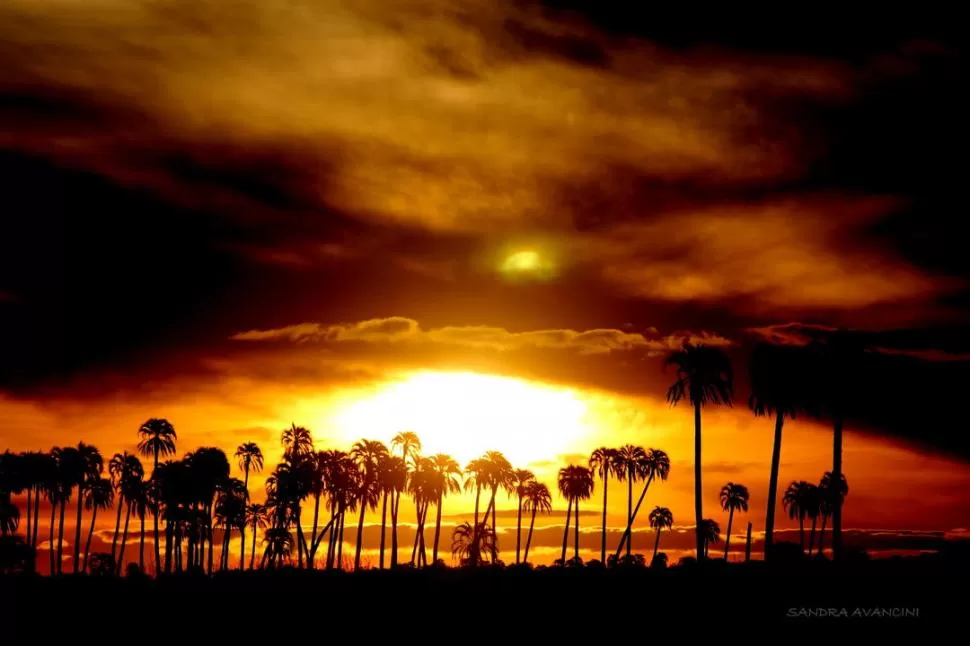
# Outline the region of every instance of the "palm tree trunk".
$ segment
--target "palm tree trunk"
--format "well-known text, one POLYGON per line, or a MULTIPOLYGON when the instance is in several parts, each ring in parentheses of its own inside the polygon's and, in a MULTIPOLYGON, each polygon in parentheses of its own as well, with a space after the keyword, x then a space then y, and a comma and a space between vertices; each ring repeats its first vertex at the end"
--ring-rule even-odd
MULTIPOLYGON (((153 535, 153 546, 156 565, 156 570, 160 561, 159 521, 157 511, 153 514, 153 524, 154 528, 153 535)), ((159 457, 157 446, 154 452, 153 468, 152 479, 157 472, 159 457)))
POLYGON ((574 557, 578 563, 579 555, 579 526, 580 522, 579 505, 579 498, 577 498, 575 502, 575 511, 574 534, 574 557))
POLYGON ((824 554, 823 542, 824 544, 824 534, 828 518, 828 514, 823 514, 823 519, 820 530, 819 536, 819 540, 818 545, 816 549, 816 554, 824 554))
POLYGON ((773 533, 777 500, 778 481, 780 461, 780 454, 784 421, 784 414, 776 412, 775 427, 770 470, 766 519, 764 547, 765 558, 768 559, 773 546, 773 533))
POLYGON ((75 534, 73 561, 73 573, 77 574, 80 566, 80 547, 82 531, 83 488, 79 483, 77 490, 77 508, 75 534))
POLYGON ((130 503, 127 507, 125 517, 125 521, 121 543, 119 549, 119 558, 116 564, 116 571, 119 575, 123 569, 124 556, 129 527, 129 524, 131 512, 131 507, 130 503))
POLYGON ((660 528, 659 524, 656 531, 655 546, 651 563, 655 560, 658 552, 660 535, 661 531, 661 526, 660 528))
POLYGON ((476 477, 476 493, 474 515, 474 521, 471 545, 470 563, 473 567, 477 567, 480 559, 480 551, 478 542, 479 510, 481 488, 476 477))
POLYGON ((814 545, 815 533, 816 533, 817 515, 812 517, 812 523, 811 530, 809 535, 809 539, 808 556, 811 557, 814 545))
MULTIPOLYGON (((518 496, 517 517, 516 550, 516 565, 520 562, 521 525, 522 523, 522 497, 521 494, 518 496)), ((605 551, 605 526, 604 528, 603 547, 605 551)), ((439 510, 439 518, 440 516, 440 508, 439 510)), ((605 519, 605 512, 604 514, 604 521, 605 519)))
POLYGON ((523 562, 528 562, 528 556, 531 543, 531 539, 533 534, 534 524, 536 516, 537 511, 537 507, 533 507, 530 524, 529 530, 527 535, 527 539, 525 549, 523 556, 523 562))
POLYGON ((745 553, 745 562, 749 562, 751 558, 751 552, 752 530, 752 523, 748 521, 747 527, 747 531, 745 553))
MULTIPOLYGON (((607 523, 607 507, 608 485, 608 472, 605 471, 603 478, 603 503, 602 520, 601 543, 601 561, 605 566, 606 562, 606 545, 607 523)), ((521 498, 520 500, 520 518, 521 516, 521 498)))
POLYGON ((62 549, 64 526, 65 516, 66 498, 61 500, 60 505, 58 537, 57 554, 57 573, 62 574, 62 549))
POLYGON ((315 555, 318 544, 317 536, 319 516, 320 500, 321 496, 318 492, 315 496, 313 521, 310 544, 310 549, 307 556, 308 564, 308 568, 312 570, 315 569, 315 555))
POLYGON ((615 558, 618 558, 621 551, 628 540, 632 545, 632 525, 635 521, 643 501, 651 483, 652 483, 653 475, 651 475, 646 481, 637 503, 634 509, 632 521, 628 522, 627 526, 622 537, 615 554, 615 558))
POLYGON ((345 516, 345 511, 341 513, 340 525, 337 548, 337 570, 343 570, 342 551, 344 540, 345 516))
POLYGON ((50 575, 52 576, 56 574, 54 533, 56 524, 56 511, 59 505, 55 502, 52 502, 51 507, 51 518, 49 528, 49 549, 50 575))
POLYGON ((251 556, 249 566, 249 570, 253 570, 258 532, 258 528, 255 522, 252 528, 252 535, 251 556))
MULTIPOLYGON (((841 487, 842 475, 843 420, 840 412, 835 416, 833 438, 833 455, 832 482, 834 487, 841 487)), ((832 544, 833 560, 841 559, 843 548, 843 542, 842 531, 843 527, 842 512, 842 503, 841 496, 836 496, 832 512, 832 544)))
POLYGON ((434 540, 432 558, 432 565, 436 564, 438 560, 438 556, 440 533, 442 510, 443 494, 439 493, 436 508, 436 522, 434 540))
POLYGON ((83 566, 82 572, 87 572, 89 556, 98 508, 97 505, 93 505, 93 509, 91 522, 85 548, 83 566))
POLYGON ((207 505, 206 510, 206 521, 207 519, 205 537, 208 541, 207 575, 211 576, 213 571, 214 549, 213 545, 214 539, 213 523, 211 509, 211 505, 207 505))
POLYGON ((734 507, 731 507, 729 514, 729 520, 727 528, 727 532, 725 538, 724 562, 728 562, 729 547, 733 522, 734 507))
POLYGON ((140 514, 140 537, 139 560, 139 566, 142 574, 145 574, 145 514, 140 514))
POLYGON ((166 540, 165 563, 164 570, 166 574, 171 574, 173 541, 174 540, 175 528, 168 522, 166 522, 166 540))
POLYGON ((800 543, 802 551, 804 552, 806 547, 805 543, 804 526, 804 516, 800 514, 799 522, 800 538, 800 543))
POLYGON ((385 490, 383 497, 381 524, 381 532, 379 558, 379 568, 383 570, 385 562, 386 530, 387 511, 388 503, 388 494, 385 490))
POLYGON ((411 566, 415 565, 420 538, 421 514, 422 506, 420 502, 416 501, 416 513, 415 532, 412 549, 412 554, 410 560, 411 566))
POLYGON ((566 563, 566 559, 565 559, 568 541, 569 530, 572 508, 572 499, 570 498, 568 502, 567 511, 567 515, 564 530, 563 543, 562 548, 561 559, 564 567, 566 563))
POLYGON ((27 486, 26 491, 26 518, 25 539, 28 545, 30 545, 31 529, 31 500, 32 488, 27 486))
POLYGON ((360 502, 360 511, 356 541, 354 565, 354 571, 356 572, 360 570, 360 557, 362 545, 363 527, 367 503, 362 499, 360 502))
POLYGON ((397 566, 398 554, 398 535, 397 531, 398 519, 398 505, 400 496, 400 492, 392 492, 391 517, 391 525, 392 529, 391 536, 391 545, 390 566, 392 570, 397 566))
POLYGON ((305 539, 302 527, 302 506, 297 504, 296 515, 296 527, 298 554, 298 569, 304 569, 304 553, 306 550, 305 539))
POLYGON ((35 549, 35 551, 38 544, 39 516, 39 505, 41 493, 39 487, 35 492, 34 516, 33 529, 33 537, 32 544, 35 549))
POLYGON ((705 547, 702 532, 703 513, 702 496, 702 459, 701 436, 701 407, 699 401, 694 401, 694 423, 695 427, 694 444, 694 465, 695 525, 697 556, 699 560, 705 556, 705 547))
MULTIPOLYGON (((246 532, 247 524, 245 521, 245 505, 243 515, 244 521, 240 526, 241 541, 240 556, 240 562, 239 567, 240 571, 245 570, 246 537, 246 532)), ((250 499, 248 487, 249 467, 249 462, 246 460, 244 471, 244 487, 246 494, 246 503, 250 499)), ((254 530, 253 540, 255 545, 255 528, 254 530)))
MULTIPOLYGON (((632 465, 628 470, 628 525, 631 529, 631 540, 627 541, 626 546, 626 555, 628 562, 631 556, 632 542, 633 507, 632 502, 632 488, 634 476, 632 465)), ((605 533, 605 519, 606 511, 604 505, 604 535, 605 533)))

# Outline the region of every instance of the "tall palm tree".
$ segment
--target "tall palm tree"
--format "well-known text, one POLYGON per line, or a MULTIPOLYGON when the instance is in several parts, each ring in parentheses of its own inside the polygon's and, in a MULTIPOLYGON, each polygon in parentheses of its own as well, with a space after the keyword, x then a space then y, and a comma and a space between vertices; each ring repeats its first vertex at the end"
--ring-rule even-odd
POLYGON ((552 500, 550 490, 546 484, 536 481, 532 481, 527 486, 525 490, 524 501, 524 509, 531 514, 530 526, 528 531, 523 560, 524 562, 528 562, 528 556, 534 529, 535 520, 537 512, 547 513, 551 513, 552 509, 552 500))
POLYGON ((250 503, 245 510, 245 522, 252 529, 253 535, 252 552, 249 567, 251 571, 254 566, 257 533, 259 529, 264 529, 268 526, 269 518, 267 509, 265 505, 257 503, 250 503))
POLYGON ((615 558, 619 558, 620 552, 625 543, 628 549, 628 558, 630 547, 632 543, 632 528, 649 487, 654 480, 666 481, 670 471, 670 458, 663 450, 651 448, 645 451, 645 455, 642 464, 646 474, 644 485, 620 543, 615 554, 615 558))
POLYGON ((77 488, 77 510, 75 528, 73 563, 73 571, 76 575, 80 570, 80 561, 81 553, 80 549, 82 529, 82 515, 85 492, 88 485, 99 480, 104 467, 103 459, 97 447, 80 442, 77 447, 77 454, 79 458, 81 471, 78 480, 74 483, 77 488))
POLYGON ((388 447, 379 441, 369 440, 361 440, 355 443, 350 454, 357 463, 363 477, 358 494, 360 509, 355 551, 354 570, 359 572, 365 512, 368 506, 375 511, 380 498, 380 483, 378 477, 381 460, 389 455, 388 447))
POLYGON ((710 545, 718 543, 720 540, 720 529, 718 523, 711 519, 703 519, 699 533, 703 538, 704 558, 707 558, 707 555, 710 545))
POLYGON ((574 545, 574 558, 578 563, 579 555, 579 501, 590 499, 594 486, 594 477, 592 471, 588 468, 576 465, 570 465, 559 470, 558 485, 560 493, 568 502, 566 523, 561 558, 564 566, 566 562, 565 558, 570 519, 570 512, 575 506, 574 545))
POLYGON ((535 476, 531 471, 524 469, 517 469, 514 471, 515 487, 515 491, 517 498, 517 522, 516 545, 516 563, 520 563, 520 554, 521 534, 523 503, 523 499, 530 484, 535 481, 535 476))
POLYGON ((730 362, 727 356, 720 348, 709 346, 685 343, 681 350, 673 353, 667 358, 665 366, 676 366, 676 381, 668 388, 667 399, 672 406, 683 400, 689 401, 694 410, 694 471, 696 539, 697 556, 698 560, 704 557, 705 543, 701 534, 703 517, 702 487, 701 410, 705 404, 731 405, 733 390, 733 376, 730 362))
POLYGON ((656 559, 658 551, 661 530, 665 528, 670 529, 673 524, 673 516, 671 511, 665 507, 656 506, 648 516, 649 525, 656 530, 655 546, 651 563, 656 559))
MULTIPOLYGON (((418 436, 412 431, 403 431, 396 434, 391 441, 392 449, 400 449, 402 458, 407 466, 409 458, 413 463, 421 450, 421 442, 418 436)), ((398 553, 398 544, 397 521, 399 513, 400 501, 404 487, 397 489, 391 505, 392 527, 391 567, 393 568, 397 565, 398 553)))
POLYGON ((743 485, 729 482, 724 485, 720 491, 719 498, 722 510, 729 511, 729 519, 725 541, 724 561, 728 561, 728 556, 734 512, 739 511, 747 512, 750 495, 748 489, 743 485))
POLYGON ((124 505, 123 500, 124 491, 121 484, 131 478, 136 477, 140 480, 144 474, 143 467, 139 459, 135 456, 124 452, 113 456, 109 462, 108 469, 111 481, 116 491, 117 507, 116 525, 112 541, 112 560, 116 559, 117 542, 121 531, 121 517, 124 505))
POLYGON ((824 535, 828 518, 830 517, 836 505, 841 505, 847 495, 849 490, 845 476, 842 474, 840 479, 839 486, 835 486, 835 482, 831 472, 825 472, 819 486, 821 502, 822 523, 819 537, 819 541, 816 553, 821 555, 823 551, 824 535))
MULTIPOLYGON (((633 516, 633 510, 632 491, 633 483, 646 478, 646 451, 641 447, 628 444, 617 450, 616 458, 618 462, 617 476, 621 481, 626 480, 628 488, 627 513, 627 524, 632 526, 633 516)), ((627 556, 630 557, 630 546, 627 545, 627 556)))
POLYGON ((459 465, 451 456, 439 453, 430 458, 430 466, 435 476, 438 495, 436 506, 436 520, 432 556, 432 563, 436 564, 438 559, 439 543, 441 523, 441 510, 444 497, 452 493, 457 493, 461 491, 461 469, 459 465))
POLYGON ((291 427, 284 430, 281 435, 281 442, 284 449, 284 455, 289 457, 308 455, 313 451, 313 438, 310 430, 304 427, 295 425, 291 423, 291 427))
MULTIPOLYGON (((260 448, 255 442, 246 442, 237 447, 235 454, 239 468, 244 472, 244 485, 246 492, 246 497, 249 497, 248 483, 250 471, 257 473, 261 471, 264 465, 264 458, 260 448)), ((246 530, 246 525, 244 522, 240 527, 241 546, 239 570, 244 569, 245 562, 246 530)))
POLYGON ((57 472, 56 476, 61 492, 59 499, 59 514, 56 564, 57 574, 61 574, 63 570, 62 566, 63 542, 66 503, 70 501, 73 490, 76 486, 80 492, 83 487, 83 483, 87 475, 87 463, 84 455, 76 447, 56 447, 51 450, 57 465, 57 472))
MULTIPOLYGON (((615 449, 601 447, 594 450, 589 459, 589 467, 603 482, 603 503, 601 537, 601 562, 606 564, 607 505, 608 495, 608 483, 610 475, 617 475, 618 471, 622 470, 622 465, 619 458, 619 452, 615 449)), ((520 517, 521 515, 521 495, 520 497, 520 517)), ((517 563, 518 561, 518 549, 517 551, 517 563)), ((628 523, 630 514, 628 512, 628 523)))
POLYGON ((802 387, 804 380, 804 373, 799 362, 801 349, 760 343, 753 351, 749 360, 749 378, 752 391, 749 400, 749 407, 756 417, 775 417, 775 423, 768 491, 764 546, 765 557, 769 559, 774 543, 773 536, 777 503, 778 484, 783 427, 786 419, 793 420, 803 407, 802 399, 806 396, 802 387))
POLYGON ((100 478, 95 481, 90 483, 86 489, 84 502, 85 508, 92 512, 91 521, 84 552, 84 558, 82 571, 87 571, 89 557, 92 539, 97 516, 99 510, 106 510, 112 507, 114 499, 114 491, 111 480, 107 478, 100 478))
POLYGON ((118 556, 116 563, 116 573, 120 573, 123 568, 124 558, 129 530, 130 519, 132 512, 137 510, 139 504, 144 492, 144 485, 141 473, 131 475, 125 480, 120 483, 119 505, 123 499, 126 508, 125 515, 125 519, 118 556))
MULTIPOLYGON (((490 481, 491 471, 490 466, 485 458, 480 458, 470 461, 464 470, 465 476, 463 486, 466 491, 475 490, 474 520, 472 526, 472 531, 475 532, 479 524, 480 498, 483 487, 490 486, 490 481)), ((473 555, 470 561, 471 566, 476 566, 480 560, 477 555, 473 555)), ((471 540, 472 549, 475 549, 480 543, 476 540, 471 540)))
MULTIPOLYGON (((484 522, 487 523, 489 514, 491 514, 491 527, 497 534, 496 511, 496 495, 499 488, 503 489, 511 496, 515 490, 515 478, 513 466, 502 453, 491 449, 485 453, 482 458, 487 466, 488 480, 490 491, 490 500, 486 509, 484 522)), ((499 548, 496 540, 492 545, 493 549, 499 548)), ((492 553, 492 561, 496 561, 497 555, 492 553)))
MULTIPOLYGON (((159 456, 175 455, 177 435, 174 426, 165 418, 151 418, 142 424, 138 430, 139 441, 137 447, 138 451, 141 455, 153 458, 153 475, 159 464, 159 456)), ((157 514, 153 519, 154 526, 153 541, 156 565, 160 562, 159 525, 157 514)))
POLYGON ((806 515, 811 521, 807 555, 811 556, 813 550, 818 519, 823 512, 823 501, 822 492, 819 487, 813 484, 809 483, 802 491, 803 500, 802 505, 806 511, 806 515))
POLYGON ((799 522, 800 538, 801 549, 805 551, 804 521, 808 511, 805 506, 806 500, 805 492, 810 483, 804 481, 792 481, 784 493, 782 501, 783 507, 787 512, 790 519, 798 518, 799 522))

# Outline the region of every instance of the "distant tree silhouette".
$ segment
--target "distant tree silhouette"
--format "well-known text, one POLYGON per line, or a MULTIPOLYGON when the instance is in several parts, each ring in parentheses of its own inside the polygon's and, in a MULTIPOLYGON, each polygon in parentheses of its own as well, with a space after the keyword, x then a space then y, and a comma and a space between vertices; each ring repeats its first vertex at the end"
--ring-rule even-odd
MULTIPOLYGON (((153 477, 158 467, 160 456, 175 455, 177 435, 174 426, 167 420, 163 418, 151 418, 142 424, 138 430, 139 442, 137 446, 138 452, 142 455, 153 459, 153 477)), ((156 514, 153 521, 154 525, 154 547, 156 564, 160 562, 159 520, 156 514)), ((121 503, 119 499, 119 507, 121 503)))
POLYGON ((704 556, 705 560, 707 558, 710 545, 718 543, 720 540, 720 529, 718 523, 711 519, 704 519, 702 523, 700 532, 703 538, 704 556))
MULTIPOLYGON (((603 504, 601 534, 601 562, 606 563, 607 506, 608 494, 608 484, 610 476, 616 476, 624 470, 620 458, 620 452, 616 449, 601 447, 594 450, 589 459, 589 467, 601 480, 603 484, 603 504)), ((628 512, 628 521, 631 516, 628 512)), ((517 552, 517 563, 518 561, 518 550, 517 552)))
POLYGON ((97 516, 99 510, 109 510, 114 504, 114 491, 111 480, 107 478, 100 478, 90 483, 86 490, 84 502, 85 508, 92 512, 90 525, 85 547, 82 571, 88 571, 90 549, 97 516))
POLYGON ((142 464, 136 456, 124 452, 115 454, 109 462, 108 469, 111 481, 116 492, 117 507, 116 524, 112 542, 111 556, 114 563, 116 561, 117 543, 121 529, 121 518, 124 507, 124 489, 123 484, 132 478, 142 479, 144 473, 142 464))
POLYGON ((380 498, 381 490, 379 478, 379 472, 381 461, 389 455, 388 448, 382 442, 371 440, 362 440, 355 443, 351 451, 351 455, 357 463, 362 475, 358 494, 360 510, 357 533, 354 566, 355 571, 360 570, 360 561, 365 513, 367 506, 375 511, 380 498))
POLYGON ((535 481, 535 476, 532 471, 524 469, 516 469, 514 472, 515 488, 515 492, 517 499, 517 518, 516 541, 516 563, 520 563, 521 532, 522 520, 523 502, 528 486, 535 481))
POLYGON ((847 481, 843 473, 839 482, 839 486, 834 486, 835 482, 831 472, 825 472, 819 485, 820 505, 820 509, 822 516, 822 523, 819 537, 819 541, 816 553, 823 554, 824 535, 827 521, 836 506, 841 505, 848 494, 848 488, 847 481))
POLYGON ((736 511, 740 511, 747 512, 750 496, 748 490, 744 485, 729 482, 722 487, 719 496, 720 503, 722 510, 729 511, 729 520, 725 537, 725 543, 724 560, 727 561, 728 557, 731 534, 733 523, 733 516, 736 511))
MULTIPOLYGON (((237 447, 235 454, 239 468, 244 472, 244 484, 247 500, 249 497, 249 489, 248 484, 250 472, 261 472, 264 465, 264 458, 260 447, 254 442, 246 442, 237 447)), ((240 561, 239 570, 244 569, 245 564, 246 542, 246 522, 240 526, 240 538, 241 542, 240 551, 240 561)))
POLYGON ((733 389, 733 376, 730 361, 723 351, 715 347, 685 343, 681 350, 673 353, 666 359, 665 366, 676 366, 676 381, 668 388, 667 399, 673 406, 683 400, 689 401, 693 407, 695 432, 694 436, 695 508, 697 559, 703 558, 705 550, 704 538, 701 534, 703 520, 702 489, 701 409, 706 404, 731 404, 733 389))
POLYGON ((430 458, 431 467, 436 479, 436 490, 438 494, 434 539, 432 557, 432 563, 437 563, 438 559, 439 543, 441 524, 441 511, 443 499, 447 495, 461 492, 461 469, 459 465, 451 456, 439 453, 430 458))
POLYGON ((528 562, 528 556, 534 529, 535 519, 538 512, 546 513, 550 513, 552 509, 551 502, 552 502, 550 490, 546 484, 536 481, 532 481, 525 487, 523 507, 527 513, 531 513, 530 525, 527 537, 523 559, 524 562, 528 562))
POLYGON ((495 545, 497 539, 494 529, 484 523, 475 530, 467 521, 456 526, 452 535, 452 556, 462 565, 478 566, 485 562, 483 555, 496 553, 497 549, 495 545), (475 558, 478 562, 472 562, 475 558))
MULTIPOLYGON (((645 450, 641 447, 628 444, 617 449, 616 459, 618 464, 617 477, 621 481, 626 480, 628 489, 627 508, 627 525, 632 527, 633 517, 633 510, 632 491, 633 483, 647 478, 647 455, 645 450)), ((630 557, 630 546, 627 545, 627 556, 630 557)))
POLYGON ((565 558, 570 520, 570 512, 575 506, 574 547, 574 559, 579 560, 579 504, 581 500, 589 500, 594 488, 594 477, 592 471, 586 467, 575 465, 570 465, 559 470, 558 485, 560 493, 568 502, 561 561, 565 564, 565 558))
MULTIPOLYGON (((486 466, 488 484, 490 492, 490 500, 485 512, 484 523, 488 523, 489 514, 491 514, 491 527, 497 532, 496 513, 496 494, 499 489, 505 490, 510 496, 514 494, 516 485, 513 467, 504 455, 498 451, 490 450, 485 453, 482 458, 486 466)), ((498 549, 498 544, 496 540, 492 545, 492 549, 498 549)), ((493 553, 490 558, 494 562, 498 555, 493 553)))
POLYGON ((269 523, 269 516, 267 507, 259 503, 250 503, 245 510, 245 520, 247 525, 252 529, 253 537, 252 550, 250 560, 249 569, 252 570, 254 566, 256 542, 256 538, 260 529, 265 529, 269 523))
POLYGON ((804 368, 799 360, 801 349, 760 343, 752 352, 749 362, 749 379, 752 392, 749 399, 749 407, 757 417, 775 417, 775 424, 769 480, 764 545, 765 558, 770 558, 774 540, 774 529, 783 427, 786 419, 794 419, 804 407, 804 375, 799 372, 804 368))
POLYGON ((803 551, 806 547, 804 531, 804 520, 808 514, 810 505, 812 501, 811 495, 806 493, 812 485, 805 481, 792 481, 784 493, 782 502, 784 508, 787 512, 790 519, 799 519, 800 544, 803 551))
MULTIPOLYGON (((490 486, 491 468, 487 460, 482 457, 469 462, 464 469, 465 476, 463 487, 466 491, 475 490, 474 520, 471 526, 473 533, 477 530, 479 523, 480 499, 482 488, 490 486)), ((475 567, 481 561, 480 556, 472 554, 470 558, 470 564, 475 567)), ((474 536, 470 542, 471 549, 477 549, 480 543, 474 536)))
POLYGON ((629 558, 632 541, 632 528, 650 485, 656 478, 664 482, 668 478, 670 470, 670 462, 669 457, 664 451, 657 449, 647 449, 644 454, 643 465, 646 475, 643 488, 620 542, 615 555, 619 557, 620 550, 626 545, 629 558))
POLYGON ((652 563, 657 559, 661 530, 665 528, 670 530, 674 521, 672 513, 668 508, 657 506, 649 514, 648 519, 650 526, 656 530, 655 546, 652 559, 652 563))

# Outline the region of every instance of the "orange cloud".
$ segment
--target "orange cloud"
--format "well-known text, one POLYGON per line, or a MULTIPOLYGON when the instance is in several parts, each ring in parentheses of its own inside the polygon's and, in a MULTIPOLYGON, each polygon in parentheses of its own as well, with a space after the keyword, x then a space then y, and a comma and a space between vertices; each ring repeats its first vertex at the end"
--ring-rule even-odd
POLYGON ((497 351, 536 348, 576 350, 584 354, 595 354, 635 350, 657 353, 675 350, 685 342, 722 346, 734 345, 729 339, 707 332, 693 333, 687 332, 666 336, 658 336, 654 330, 643 333, 634 333, 613 329, 596 329, 581 331, 564 329, 511 332, 502 328, 483 326, 451 326, 422 330, 417 320, 401 317, 391 317, 351 323, 329 325, 305 323, 270 330, 252 330, 235 334, 230 338, 240 341, 268 341, 272 340, 338 342, 356 341, 374 343, 416 342, 442 344, 497 351))

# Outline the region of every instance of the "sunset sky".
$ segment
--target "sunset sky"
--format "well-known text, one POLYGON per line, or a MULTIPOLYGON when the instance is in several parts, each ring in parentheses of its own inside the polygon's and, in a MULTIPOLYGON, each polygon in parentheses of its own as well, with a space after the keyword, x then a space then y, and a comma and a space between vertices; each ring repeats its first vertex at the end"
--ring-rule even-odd
MULTIPOLYGON (((462 462, 495 448, 554 488, 556 470, 602 445, 637 444, 666 450, 673 462, 670 481, 654 485, 645 504, 670 506, 677 527, 692 524, 692 415, 665 403, 664 356, 686 339, 722 346, 734 360, 738 390, 734 408, 704 410, 705 513, 727 526, 716 493, 729 480, 751 489, 751 511, 734 522, 738 544, 747 521, 763 529, 773 424, 747 411, 746 354, 755 342, 797 343, 836 327, 849 327, 872 348, 857 370, 845 443, 846 529, 871 531, 870 546, 913 547, 904 530, 964 535, 970 525, 970 445, 963 402, 970 373, 968 262, 964 239, 951 224, 966 211, 961 161, 967 148, 964 52, 949 21, 887 16, 880 27, 818 15, 771 28, 712 17, 662 27, 611 2, 445 0, 199 0, 188 4, 143 0, 5 0, 0 12, 0 450, 43 449, 84 440, 108 455, 134 446, 138 425, 148 417, 167 417, 177 428, 179 451, 257 441, 272 464, 280 457, 279 432, 292 422, 311 428, 319 448, 347 448, 358 438, 387 440, 400 429, 417 431, 428 452, 448 452, 462 462)), ((829 422, 798 419, 786 428, 779 481, 816 480, 832 465, 829 422)), ((539 547, 558 545, 565 503, 558 498, 546 532, 539 547)), ((624 485, 611 483, 610 527, 625 514, 624 485)), ((468 516, 470 497, 447 500, 444 515, 468 516)), ((689 549, 693 536, 672 533, 669 548, 689 549)), ((634 547, 652 548, 652 534, 643 533, 634 547)), ((602 503, 600 485, 584 512, 602 503)))

